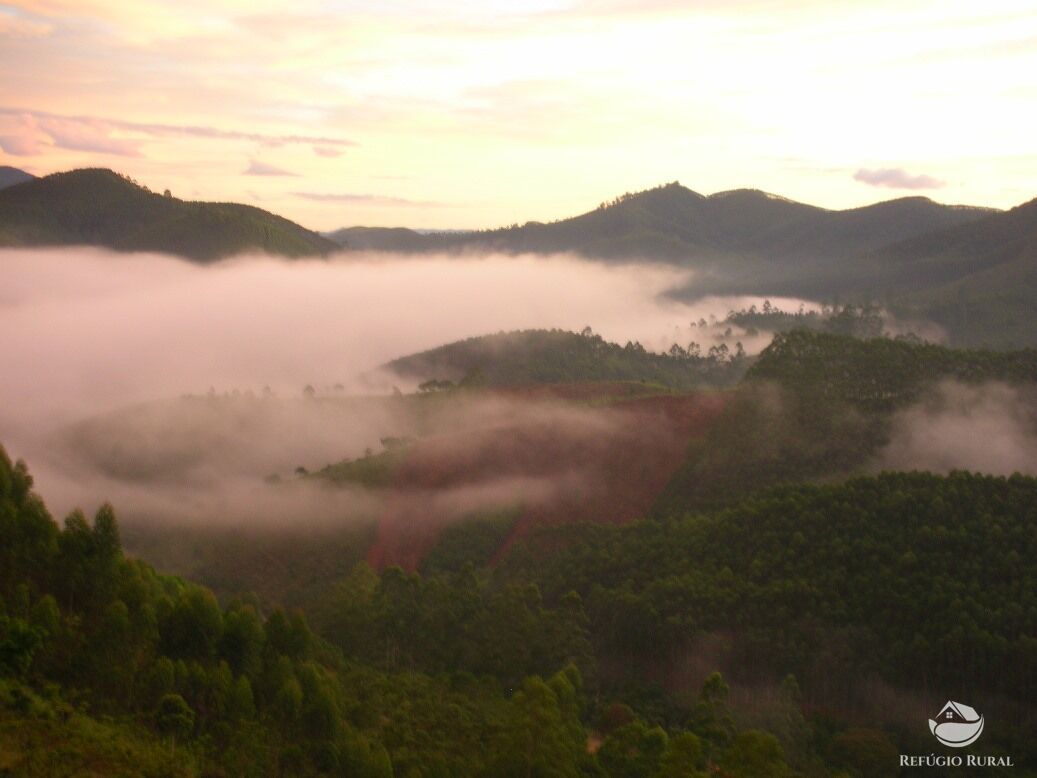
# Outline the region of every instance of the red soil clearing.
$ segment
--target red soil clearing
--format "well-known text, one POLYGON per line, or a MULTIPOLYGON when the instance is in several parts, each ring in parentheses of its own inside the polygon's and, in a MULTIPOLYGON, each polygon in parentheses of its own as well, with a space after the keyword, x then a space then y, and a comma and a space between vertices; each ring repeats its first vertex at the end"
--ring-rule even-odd
POLYGON ((377 569, 396 564, 413 571, 434 545, 443 526, 472 510, 521 505, 523 510, 511 534, 497 553, 497 559, 534 526, 576 522, 625 523, 644 516, 683 460, 689 441, 704 432, 723 408, 728 395, 717 392, 637 397, 597 408, 563 401, 616 397, 616 387, 591 384, 520 388, 487 393, 508 398, 510 411, 504 419, 473 429, 424 439, 412 445, 396 473, 379 526, 377 540, 368 552, 368 562, 377 569))

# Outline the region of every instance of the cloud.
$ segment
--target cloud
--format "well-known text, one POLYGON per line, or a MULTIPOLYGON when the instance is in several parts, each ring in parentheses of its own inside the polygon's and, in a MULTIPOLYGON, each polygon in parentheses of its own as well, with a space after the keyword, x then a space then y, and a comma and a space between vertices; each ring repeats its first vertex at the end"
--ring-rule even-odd
POLYGON ((34 156, 40 153, 42 149, 37 134, 31 130, 8 134, 0 135, 0 149, 13 156, 34 156))
POLYGON ((262 176, 298 176, 296 174, 256 160, 251 160, 247 169, 243 171, 243 175, 262 176))
POLYGON ((318 202, 332 202, 411 207, 446 207, 451 204, 432 201, 412 200, 400 197, 361 193, 325 193, 293 192, 296 197, 318 202))
POLYGON ((857 171, 853 176, 854 180, 873 186, 900 189, 932 189, 944 187, 946 182, 927 175, 913 175, 900 168, 862 169, 857 171))
POLYGON ((23 114, 16 116, 7 133, 0 135, 0 149, 14 156, 33 156, 39 154, 43 149, 41 142, 43 138, 37 123, 31 115, 23 114))
POLYGON ((125 137, 115 126, 104 120, 81 117, 72 119, 50 114, 0 109, 0 116, 9 116, 7 124, 12 128, 0 138, 0 145, 9 153, 22 156, 35 155, 50 147, 101 153, 127 157, 140 157, 140 140, 125 137))
POLYGON ((37 38, 49 35, 53 30, 53 26, 48 23, 32 21, 0 10, 0 37, 37 38))
POLYGON ((140 141, 121 137, 114 134, 115 128, 102 120, 84 121, 45 117, 38 120, 39 128, 51 141, 56 146, 66 149, 102 153, 130 157, 141 157, 140 141))
POLYGON ((175 125, 159 123, 147 123, 79 115, 67 115, 38 111, 29 111, 15 107, 0 106, 0 115, 27 117, 43 125, 47 123, 68 127, 78 126, 111 132, 116 130, 152 138, 164 138, 187 137, 214 140, 249 141, 271 146, 290 144, 314 144, 329 152, 357 145, 353 140, 337 137, 297 134, 278 134, 238 131, 200 125, 175 125))
POLYGON ((319 156, 332 158, 340 156, 343 152, 339 149, 325 146, 315 146, 313 148, 314 153, 319 156))

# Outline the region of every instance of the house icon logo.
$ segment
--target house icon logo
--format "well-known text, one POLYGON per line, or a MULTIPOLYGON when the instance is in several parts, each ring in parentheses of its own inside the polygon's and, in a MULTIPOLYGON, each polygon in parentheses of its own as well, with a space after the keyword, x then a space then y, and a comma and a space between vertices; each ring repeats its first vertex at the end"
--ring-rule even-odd
POLYGON ((950 747, 958 748, 970 745, 976 741, 982 733, 984 726, 984 717, 973 708, 958 702, 948 701, 935 719, 929 719, 929 726, 932 733, 940 743, 950 747))

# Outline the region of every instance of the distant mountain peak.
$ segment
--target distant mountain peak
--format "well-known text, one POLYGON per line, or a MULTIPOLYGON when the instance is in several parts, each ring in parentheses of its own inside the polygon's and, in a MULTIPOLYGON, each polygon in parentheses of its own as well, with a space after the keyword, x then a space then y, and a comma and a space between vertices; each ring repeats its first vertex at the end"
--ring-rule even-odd
POLYGON ((790 198, 753 188, 738 188, 714 193, 708 196, 708 200, 722 200, 726 199, 750 201, 769 201, 785 203, 796 205, 807 205, 799 201, 794 200, 790 198))
POLYGON ((27 172, 17 168, 9 166, 0 166, 0 189, 2 189, 22 183, 34 180, 35 176, 27 172))

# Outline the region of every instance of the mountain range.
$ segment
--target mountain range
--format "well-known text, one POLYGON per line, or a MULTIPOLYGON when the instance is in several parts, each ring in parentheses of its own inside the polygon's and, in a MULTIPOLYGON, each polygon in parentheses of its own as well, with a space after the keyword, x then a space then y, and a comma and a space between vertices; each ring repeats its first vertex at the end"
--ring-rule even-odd
POLYGON ((1037 343, 1037 199, 1007 211, 937 203, 924 197, 907 197, 847 210, 825 209, 756 190, 740 189, 705 196, 675 182, 613 199, 584 214, 549 223, 532 222, 486 231, 425 233, 403 228, 351 227, 322 235, 261 209, 233 203, 192 202, 155 193, 110 170, 85 169, 36 178, 12 167, 0 171, 0 246, 93 245, 115 249, 165 252, 197 261, 210 261, 250 250, 288 257, 323 256, 342 250, 409 253, 570 253, 606 262, 662 262, 693 270, 693 281, 672 293, 687 300, 707 294, 783 295, 834 302, 877 301, 901 317, 930 320, 943 329, 952 343, 963 345, 1017 346, 1037 343))
POLYGON ((864 252, 925 233, 967 223, 994 212, 990 209, 942 205, 921 197, 909 197, 845 211, 823 209, 756 190, 740 189, 705 196, 674 182, 650 190, 621 196, 587 213, 549 223, 534 222, 494 230, 447 234, 425 234, 398 228, 345 228, 328 236, 356 248, 398 251, 451 251, 474 248, 512 253, 543 253, 570 252, 607 260, 642 258, 687 264, 721 256, 758 256, 774 259, 864 252))

